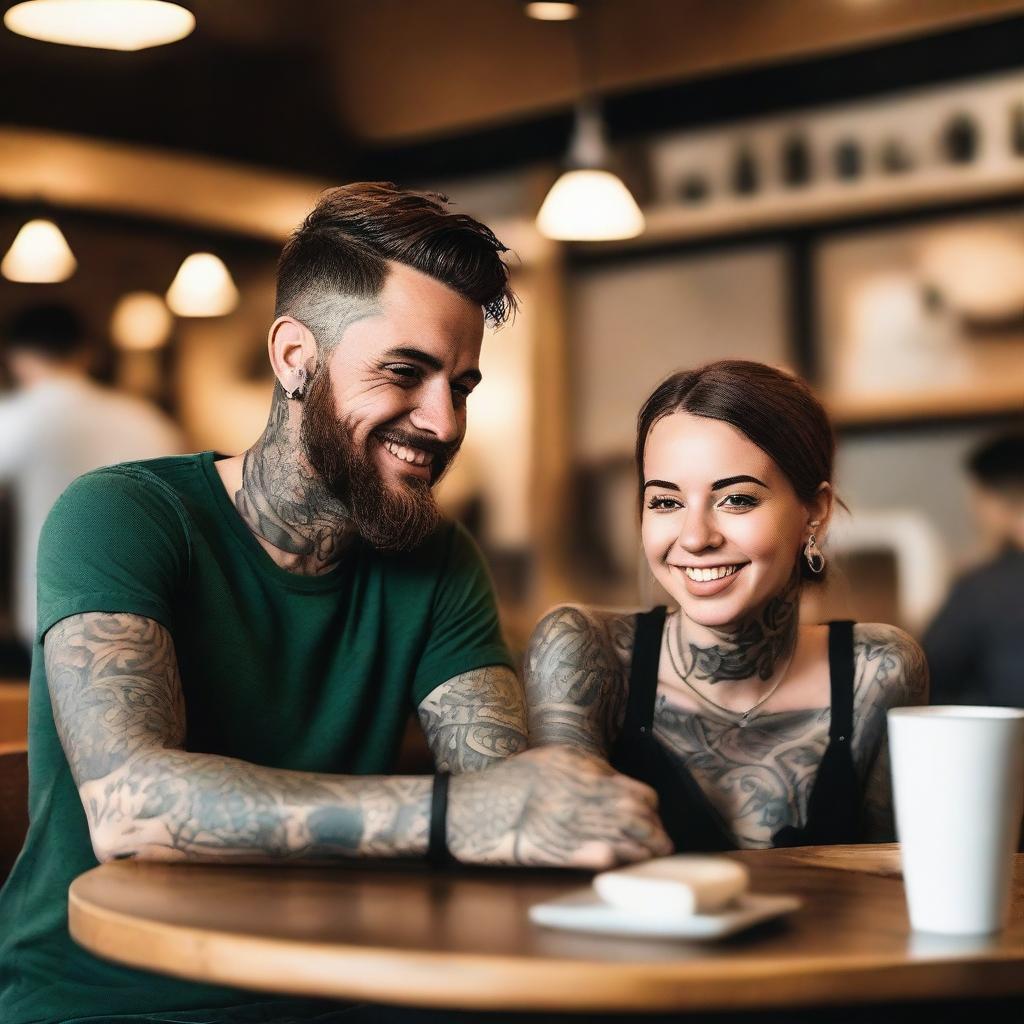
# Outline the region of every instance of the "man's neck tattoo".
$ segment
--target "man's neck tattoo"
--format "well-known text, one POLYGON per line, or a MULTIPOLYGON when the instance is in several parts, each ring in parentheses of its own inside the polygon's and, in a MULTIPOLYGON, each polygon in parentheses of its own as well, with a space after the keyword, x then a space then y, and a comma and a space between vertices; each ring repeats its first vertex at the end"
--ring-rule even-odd
POLYGON ((715 632, 721 639, 710 647, 702 647, 688 641, 684 634, 685 616, 680 612, 677 617, 676 628, 670 631, 666 641, 672 668, 682 681, 691 684, 698 681, 711 684, 757 678, 763 681, 770 679, 779 665, 789 658, 795 646, 798 625, 799 589, 798 579, 795 573, 784 590, 769 601, 757 617, 744 623, 736 633, 715 632))
POLYGON ((352 533, 347 511, 340 501, 324 488, 304 456, 300 440, 301 415, 276 387, 270 416, 263 435, 244 455, 242 485, 234 497, 235 507, 253 532, 286 557, 278 562, 288 570, 305 575, 316 575, 329 570, 336 563, 352 533))

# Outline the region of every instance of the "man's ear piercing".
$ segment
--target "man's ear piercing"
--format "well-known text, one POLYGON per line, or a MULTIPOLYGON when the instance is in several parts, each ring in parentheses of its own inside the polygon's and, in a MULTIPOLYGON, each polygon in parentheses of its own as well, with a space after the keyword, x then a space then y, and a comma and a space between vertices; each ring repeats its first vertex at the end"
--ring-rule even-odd
POLYGON ((290 391, 282 386, 286 397, 290 400, 301 400, 304 396, 307 380, 306 372, 304 368, 300 367, 292 373, 296 382, 294 387, 290 391))

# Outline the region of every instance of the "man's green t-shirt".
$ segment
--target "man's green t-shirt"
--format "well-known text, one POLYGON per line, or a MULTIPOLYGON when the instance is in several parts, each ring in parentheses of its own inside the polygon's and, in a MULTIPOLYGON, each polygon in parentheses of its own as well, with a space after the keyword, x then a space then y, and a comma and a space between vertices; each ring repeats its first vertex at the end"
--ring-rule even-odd
POLYGON ((462 672, 511 661, 501 638, 491 582, 476 548, 461 526, 445 524, 412 553, 384 555, 357 541, 333 571, 316 577, 294 575, 276 566, 234 509, 214 465, 213 452, 106 468, 80 477, 58 500, 43 531, 38 558, 38 623, 31 678, 29 715, 30 827, 25 846, 0 897, 0 1021, 7 1024, 248 1004, 266 998, 125 969, 96 959, 73 943, 67 933, 66 892, 73 878, 96 865, 84 812, 52 719, 41 640, 52 625, 70 615, 93 611, 136 613, 161 622, 173 637, 187 709, 187 750, 219 754, 282 769, 352 774, 384 774, 391 769, 409 712, 439 685, 462 672))

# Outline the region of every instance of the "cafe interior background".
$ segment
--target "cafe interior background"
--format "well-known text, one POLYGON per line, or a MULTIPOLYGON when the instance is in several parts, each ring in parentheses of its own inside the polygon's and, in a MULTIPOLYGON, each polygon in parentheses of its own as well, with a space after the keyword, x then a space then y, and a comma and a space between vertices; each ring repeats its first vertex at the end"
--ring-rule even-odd
MULTIPOLYGON (((751 358, 794 369, 813 383, 839 429, 837 489, 850 511, 838 514, 826 548, 838 570, 804 614, 896 622, 919 636, 956 573, 980 557, 962 459, 975 442, 1024 415, 1024 3, 1001 0, 626 0, 534 5, 510 0, 187 0, 195 30, 177 42, 132 51, 59 44, 0 30, 0 253, 7 254, 27 221, 55 223, 74 256, 74 272, 48 284, 0 281, 0 318, 35 300, 67 300, 83 315, 96 348, 93 371, 102 381, 160 403, 181 426, 191 450, 242 451, 263 429, 272 388, 265 347, 278 249, 324 187, 352 180, 386 180, 447 193, 458 207, 486 221, 511 249, 520 310, 515 322, 487 335, 462 456, 439 489, 444 508, 470 525, 491 564, 510 641, 520 652, 533 624, 553 603, 568 600, 627 607, 657 600, 640 552, 631 454, 637 410, 653 386, 670 372, 721 357, 751 358), (564 200, 553 227, 536 219, 553 184, 577 159, 615 174, 637 203, 617 225, 610 199, 584 203, 582 229, 632 237, 565 241, 551 234, 581 232, 564 200), (187 256, 210 252, 220 261, 195 296, 167 305, 167 292, 187 256)), ((11 645, 10 557, 13 538, 8 501, 3 514, 0 633, 11 645)))

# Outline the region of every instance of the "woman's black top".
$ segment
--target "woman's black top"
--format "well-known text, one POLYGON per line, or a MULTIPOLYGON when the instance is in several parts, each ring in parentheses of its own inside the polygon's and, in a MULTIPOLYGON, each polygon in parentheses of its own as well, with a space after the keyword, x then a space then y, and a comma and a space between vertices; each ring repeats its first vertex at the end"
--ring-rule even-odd
MULTIPOLYGON (((660 607, 638 614, 624 726, 612 752, 611 764, 619 771, 651 786, 658 793, 661 821, 678 852, 722 851, 737 848, 727 828, 688 770, 658 742, 652 732, 661 644, 666 608, 660 607)), ((854 666, 852 621, 829 622, 829 661, 831 696, 831 718, 829 742, 819 767, 808 804, 807 823, 801 828, 786 826, 773 835, 774 847, 857 843, 861 841, 861 792, 852 757, 854 666)))

